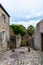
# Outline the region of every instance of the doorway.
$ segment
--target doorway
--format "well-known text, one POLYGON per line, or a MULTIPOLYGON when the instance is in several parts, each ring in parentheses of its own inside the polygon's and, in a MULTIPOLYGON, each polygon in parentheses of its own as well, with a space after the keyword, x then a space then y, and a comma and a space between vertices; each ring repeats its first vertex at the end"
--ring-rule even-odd
POLYGON ((41 51, 43 51, 43 34, 41 34, 41 51))

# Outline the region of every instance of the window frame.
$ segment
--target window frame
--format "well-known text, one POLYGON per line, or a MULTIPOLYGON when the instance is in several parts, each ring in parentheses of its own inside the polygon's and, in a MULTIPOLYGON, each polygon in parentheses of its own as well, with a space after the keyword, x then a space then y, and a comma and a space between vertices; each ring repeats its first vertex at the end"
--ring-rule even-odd
POLYGON ((2 42, 5 42, 6 38, 6 36, 5 31, 2 31, 2 42))
POLYGON ((6 19, 4 14, 2 14, 2 22, 5 23, 5 19, 6 19))

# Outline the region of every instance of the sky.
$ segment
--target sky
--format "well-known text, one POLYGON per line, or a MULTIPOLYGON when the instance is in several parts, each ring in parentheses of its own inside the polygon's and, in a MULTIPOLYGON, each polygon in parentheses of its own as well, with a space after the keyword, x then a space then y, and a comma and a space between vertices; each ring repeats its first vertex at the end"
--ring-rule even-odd
POLYGON ((42 19, 43 19, 43 0, 0 0, 0 2, 9 14, 10 16, 10 24, 19 24, 25 26, 26 28, 30 25, 36 26, 37 23, 42 19))

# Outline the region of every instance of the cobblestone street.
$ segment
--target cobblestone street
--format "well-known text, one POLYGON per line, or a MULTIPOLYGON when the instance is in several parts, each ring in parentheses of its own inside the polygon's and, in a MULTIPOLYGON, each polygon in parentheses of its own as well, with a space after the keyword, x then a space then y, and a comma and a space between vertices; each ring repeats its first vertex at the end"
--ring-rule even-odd
POLYGON ((0 65, 43 65, 43 53, 39 51, 35 51, 31 49, 31 51, 30 52, 24 51, 26 50, 22 51, 24 49, 22 48, 18 48, 20 49, 16 49, 15 52, 8 51, 1 54, 0 55, 0 65))

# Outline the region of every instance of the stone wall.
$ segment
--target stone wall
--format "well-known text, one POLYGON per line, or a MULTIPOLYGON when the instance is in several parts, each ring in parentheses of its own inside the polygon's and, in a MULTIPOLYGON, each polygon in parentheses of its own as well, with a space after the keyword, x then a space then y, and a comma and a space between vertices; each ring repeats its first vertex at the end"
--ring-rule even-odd
POLYGON ((43 33, 43 20, 41 20, 37 25, 35 30, 34 37, 34 44, 35 48, 41 50, 41 33, 43 33))
POLYGON ((7 40, 9 40, 9 18, 7 14, 0 8, 0 32, 3 33, 1 32, 5 31, 6 39, 4 42, 5 43, 0 42, 2 44, 2 48, 1 46, 2 50, 5 50, 7 47, 7 40), (2 22, 2 14, 6 15, 5 16, 5 23, 2 22))
POLYGON ((16 47, 20 47, 21 41, 21 37, 22 36, 18 35, 16 37, 16 47))

